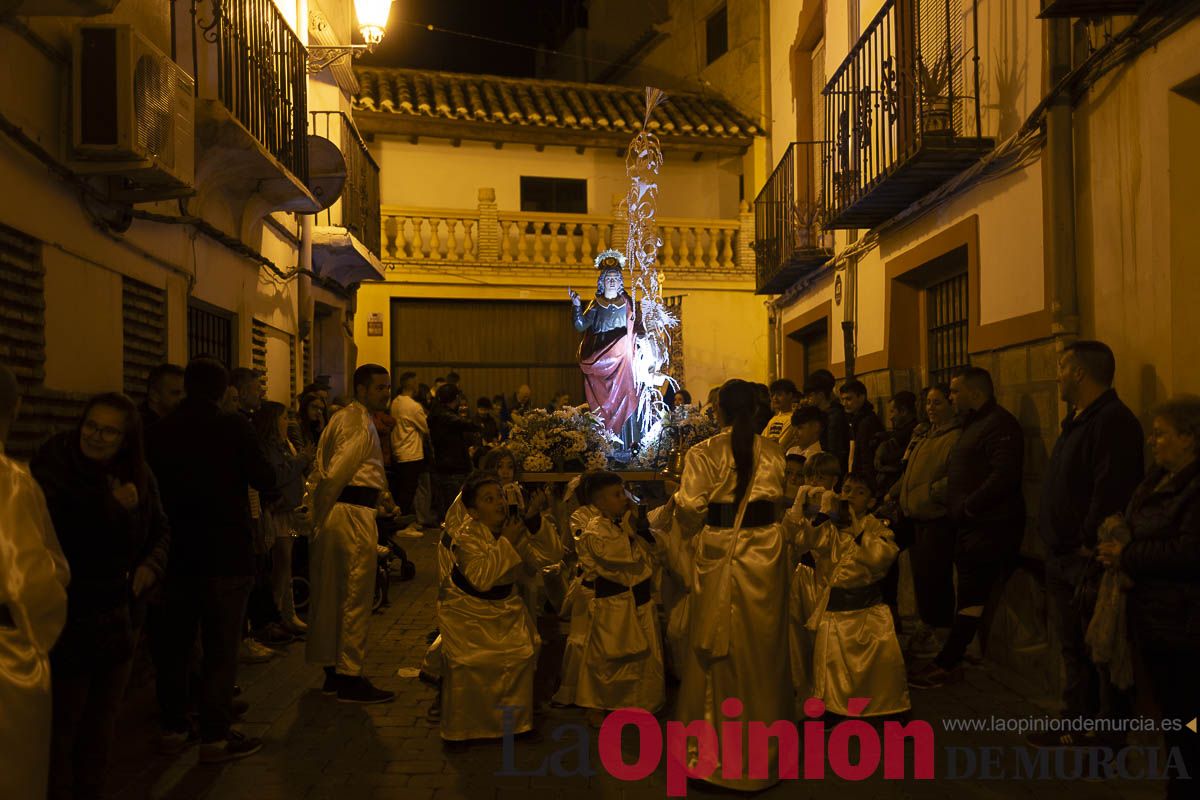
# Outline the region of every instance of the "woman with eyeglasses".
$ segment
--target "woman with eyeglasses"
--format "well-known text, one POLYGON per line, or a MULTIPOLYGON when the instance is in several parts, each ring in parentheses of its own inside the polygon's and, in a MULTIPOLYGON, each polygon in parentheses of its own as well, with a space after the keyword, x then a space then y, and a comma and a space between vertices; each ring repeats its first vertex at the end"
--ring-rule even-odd
POLYGON ((914 539, 910 552, 916 599, 921 625, 910 640, 909 648, 916 655, 929 655, 938 652, 953 620, 955 611, 955 595, 953 583, 953 559, 955 530, 944 501, 949 453, 963 431, 949 398, 949 386, 939 383, 925 390, 925 409, 929 422, 916 428, 903 459, 905 465, 900 478, 888 494, 898 499, 901 512, 914 523, 914 539))
POLYGON ((114 727, 130 672, 148 593, 161 581, 166 565, 169 543, 168 524, 160 502, 156 483, 144 457, 141 417, 132 401, 121 393, 100 394, 88 402, 76 429, 53 436, 39 451, 29 466, 44 492, 54 526, 72 572, 68 593, 68 616, 65 629, 51 653, 53 712, 50 782, 50 798, 95 797, 102 795, 114 727))

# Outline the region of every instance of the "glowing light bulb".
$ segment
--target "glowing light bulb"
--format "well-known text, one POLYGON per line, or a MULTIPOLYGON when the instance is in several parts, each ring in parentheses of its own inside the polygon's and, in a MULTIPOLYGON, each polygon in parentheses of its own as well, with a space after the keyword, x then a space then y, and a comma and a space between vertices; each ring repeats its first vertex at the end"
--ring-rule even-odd
POLYGON ((361 34, 368 47, 373 47, 379 44, 384 35, 390 13, 393 0, 355 0, 355 8, 361 34))

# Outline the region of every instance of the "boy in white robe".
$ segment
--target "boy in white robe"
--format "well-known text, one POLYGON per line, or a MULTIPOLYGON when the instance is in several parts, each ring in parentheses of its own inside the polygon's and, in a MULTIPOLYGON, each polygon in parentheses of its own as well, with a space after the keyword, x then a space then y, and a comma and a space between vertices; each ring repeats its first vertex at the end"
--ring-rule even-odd
POLYGON ((462 500, 468 515, 452 538, 453 562, 448 583, 438 604, 443 672, 441 687, 441 738, 453 742, 523 733, 532 729, 534 668, 540 643, 533 621, 514 584, 559 560, 562 554, 556 532, 545 516, 511 518, 500 484, 493 474, 483 473, 472 476, 462 490, 462 500))
POLYGON ((592 506, 599 512, 588 523, 577 545, 581 565, 595 576, 595 595, 591 602, 591 622, 575 697, 576 704, 595 710, 588 717, 594 725, 602 720, 602 711, 635 706, 655 713, 665 701, 662 643, 653 595, 654 555, 649 532, 644 538, 636 533, 630 521, 630 504, 620 477, 612 472, 600 472, 589 478, 587 485, 592 506))
MULTIPOLYGON (((792 547, 791 562, 794 566, 789 587, 789 650, 793 681, 798 702, 802 703, 810 696, 811 690, 813 647, 813 634, 807 627, 808 620, 815 608, 818 595, 816 565, 811 553, 792 547)), ((811 521, 820 511, 823 497, 832 491, 840 478, 840 464, 834 454, 818 453, 804 462, 802 484, 795 493, 790 512, 797 517, 811 521)))
POLYGON ((899 553, 892 532, 869 512, 875 495, 868 479, 853 474, 846 477, 839 502, 826 493, 825 507, 812 523, 801 521, 800 548, 810 548, 816 557, 821 593, 807 627, 815 633, 812 685, 812 696, 822 699, 828 712, 849 717, 850 698, 871 698, 868 707, 856 716, 868 717, 896 714, 910 710, 905 665, 889 608, 883 600, 879 583, 899 553))

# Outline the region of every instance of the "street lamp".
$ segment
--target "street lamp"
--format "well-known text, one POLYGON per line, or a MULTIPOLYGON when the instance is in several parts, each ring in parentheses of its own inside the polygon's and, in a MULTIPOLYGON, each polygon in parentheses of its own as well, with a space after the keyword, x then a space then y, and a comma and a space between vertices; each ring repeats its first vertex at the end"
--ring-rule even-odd
POLYGON ((361 45, 308 45, 307 70, 309 74, 317 74, 341 58, 348 55, 356 57, 363 52, 372 52, 383 39, 393 0, 355 0, 355 9, 361 35, 365 43, 361 45))

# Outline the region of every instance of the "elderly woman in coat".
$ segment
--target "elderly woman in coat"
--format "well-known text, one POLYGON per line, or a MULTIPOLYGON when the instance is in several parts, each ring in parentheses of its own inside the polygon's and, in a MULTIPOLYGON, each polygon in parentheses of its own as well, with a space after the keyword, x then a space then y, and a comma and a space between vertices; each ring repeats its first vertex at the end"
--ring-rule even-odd
MULTIPOLYGON (((1134 494, 1125 516, 1132 538, 1126 545, 1116 541, 1100 543, 1098 558, 1108 566, 1118 568, 1134 582, 1128 596, 1129 630, 1149 674, 1152 691, 1165 719, 1190 721, 1200 709, 1200 684, 1195 679, 1195 668, 1200 655, 1200 438, 1200 396, 1182 395, 1170 400, 1155 410, 1151 438, 1155 465, 1134 494)), ((1195 797, 1195 779, 1200 772, 1200 742, 1191 730, 1179 729, 1163 733, 1169 752, 1169 765, 1183 764, 1191 780, 1180 780, 1179 771, 1171 768, 1167 798, 1195 797)))

